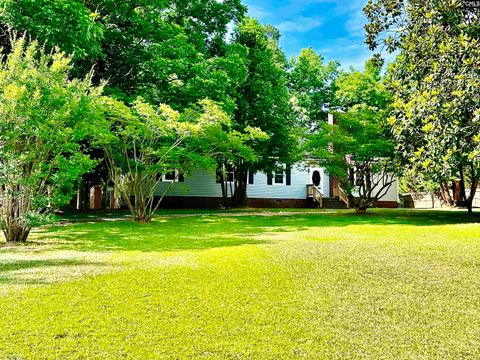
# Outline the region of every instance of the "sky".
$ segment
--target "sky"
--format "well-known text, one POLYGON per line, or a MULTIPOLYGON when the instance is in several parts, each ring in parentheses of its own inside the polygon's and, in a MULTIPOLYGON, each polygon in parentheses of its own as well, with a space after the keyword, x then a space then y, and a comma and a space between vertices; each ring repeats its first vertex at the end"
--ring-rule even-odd
POLYGON ((364 42, 365 39, 363 25, 367 22, 362 10, 367 0, 243 0, 249 9, 249 16, 259 19, 261 23, 271 24, 278 28, 282 34, 281 45, 288 58, 298 55, 302 48, 311 47, 324 57, 326 61, 337 60, 341 62, 342 68, 347 69, 351 66, 358 70, 363 70, 365 61, 371 57, 373 53, 369 51, 367 46, 364 42))

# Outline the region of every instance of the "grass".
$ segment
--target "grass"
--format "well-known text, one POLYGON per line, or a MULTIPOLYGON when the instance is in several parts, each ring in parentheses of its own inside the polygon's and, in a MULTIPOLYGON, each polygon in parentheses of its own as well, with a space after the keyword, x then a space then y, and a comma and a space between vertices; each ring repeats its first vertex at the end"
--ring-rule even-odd
POLYGON ((151 225, 139 225, 126 221, 85 222, 49 227, 36 232, 27 246, 0 246, 0 358, 13 359, 103 358, 114 359, 188 358, 229 359, 353 358, 378 359, 445 359, 480 358, 480 226, 474 218, 458 212, 400 211, 377 211, 361 217, 346 211, 290 214, 231 214, 205 213, 201 216, 169 216, 162 212, 151 225))

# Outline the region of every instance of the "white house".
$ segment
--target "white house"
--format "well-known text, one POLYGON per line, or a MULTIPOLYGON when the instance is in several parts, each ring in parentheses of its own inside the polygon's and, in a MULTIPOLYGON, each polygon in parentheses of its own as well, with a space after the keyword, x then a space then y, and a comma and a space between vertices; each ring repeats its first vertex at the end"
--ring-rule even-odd
MULTIPOLYGON (((300 208, 311 207, 334 208, 347 208, 348 199, 335 180, 330 178, 324 168, 316 166, 314 162, 303 162, 289 169, 285 169, 269 176, 264 173, 249 174, 247 189, 247 205, 253 207, 293 207, 300 208)), ((222 188, 215 173, 204 170, 195 170, 186 177, 182 177, 165 198, 163 206, 170 207, 193 208, 213 208, 222 206, 222 188)), ((399 199, 397 181, 395 181, 383 197, 377 202, 376 206, 380 207, 397 208, 399 199)), ((172 173, 169 178, 165 176, 155 195, 161 196, 176 176, 172 173)), ((233 182, 227 185, 229 197, 233 192, 233 182)), ((334 124, 334 116, 329 113, 328 122, 334 124)), ((226 176, 228 180, 233 181, 233 172, 226 176)))
MULTIPOLYGON (((346 204, 342 202, 336 182, 331 180, 325 169, 304 163, 300 163, 287 171, 279 171, 271 176, 264 173, 249 174, 249 179, 247 187, 247 205, 253 207, 291 207, 302 208, 307 207, 346 208, 346 204), (315 201, 313 189, 321 193, 322 201, 315 201)), ((175 183, 172 189, 167 195, 164 200, 163 206, 168 207, 191 208, 213 208, 222 206, 222 189, 215 172, 211 171, 198 169, 193 171, 189 174, 175 183)), ((397 207, 398 201, 398 191, 397 182, 394 182, 390 189, 377 204, 378 207, 397 207)), ((170 177, 163 178, 162 182, 157 191, 158 196, 162 195, 173 180, 174 176, 170 177)), ((233 183, 228 183, 228 192, 230 196, 233 191, 233 183)), ((229 180, 233 180, 233 175, 231 175, 229 180)))

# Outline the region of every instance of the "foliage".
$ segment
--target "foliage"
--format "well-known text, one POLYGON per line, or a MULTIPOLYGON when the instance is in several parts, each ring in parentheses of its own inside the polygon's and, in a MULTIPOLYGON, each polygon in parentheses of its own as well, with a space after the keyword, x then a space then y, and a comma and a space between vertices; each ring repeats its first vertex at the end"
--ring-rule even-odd
POLYGON ((340 183, 342 190, 346 192, 358 212, 363 212, 386 194, 395 180, 394 153, 394 146, 386 127, 387 107, 390 97, 380 80, 380 70, 368 62, 364 73, 353 71, 340 74, 336 85, 338 89, 336 93, 339 104, 343 107, 344 112, 335 113, 336 124, 323 124, 318 131, 312 134, 307 145, 308 152, 316 158, 322 166, 326 168, 331 177, 337 179, 340 183))
POLYGON ((105 140, 105 150, 109 168, 118 194, 120 194, 137 221, 149 222, 166 194, 172 189, 179 177, 187 175, 192 168, 203 168, 215 165, 216 158, 227 153, 237 153, 246 158, 254 158, 252 150, 244 142, 264 135, 257 129, 249 127, 246 133, 230 132, 231 120, 219 105, 209 100, 200 101, 198 108, 192 108, 181 113, 164 104, 156 108, 138 98, 132 109, 115 100, 105 98, 106 106, 111 125, 112 135, 105 140), (158 200, 155 195, 164 174, 175 172, 174 179, 158 200))
POLYGON ((25 37, 12 41, 12 52, 0 63, 0 158, 0 216, 1 226, 7 241, 26 241, 31 228, 47 221, 49 217, 49 210, 56 209, 70 200, 73 186, 78 178, 93 167, 94 163, 82 150, 81 142, 101 131, 102 122, 96 105, 101 89, 92 87, 88 78, 84 80, 70 80, 69 75, 71 59, 60 52, 44 53, 36 42, 27 45, 25 37))
POLYGON ((339 73, 338 68, 340 63, 332 61, 326 64, 323 64, 324 59, 311 48, 307 48, 302 50, 296 59, 291 59, 289 63, 288 80, 288 87, 292 98, 291 99, 295 112, 295 116, 299 125, 308 130, 317 128, 321 124, 327 121, 327 117, 328 109, 335 106, 335 92, 336 90, 335 81, 339 73))
POLYGON ((242 64, 245 51, 240 47, 227 44, 225 40, 230 23, 240 22, 246 9, 239 0, 230 0, 219 2, 215 0, 190 1, 180 0, 141 0, 137 1, 121 0, 54 1, 2 0, 0 23, 4 30, 10 28, 22 34, 26 32, 29 36, 46 44, 48 51, 57 44, 62 51, 75 55, 75 74, 85 74, 95 67, 95 81, 108 80, 105 92, 131 103, 138 95, 152 103, 167 103, 176 109, 181 110, 207 97, 223 103, 227 111, 233 111, 234 105, 232 92, 245 76, 245 68, 242 64))
POLYGON ((247 171, 255 172, 261 170, 271 171, 277 163, 293 163, 297 141, 293 135, 294 121, 289 103, 289 95, 286 83, 286 59, 278 44, 279 32, 271 26, 263 27, 256 19, 247 19, 238 26, 235 35, 235 43, 248 49, 247 63, 248 69, 248 76, 236 93, 236 102, 237 106, 234 116, 234 129, 242 133, 247 126, 252 126, 260 129, 268 135, 268 140, 252 144, 254 151, 258 156, 258 161, 253 162, 246 159, 239 159, 235 165, 235 188, 234 203, 242 206, 246 199, 247 171))
POLYGON ((103 79, 109 79, 109 86, 105 91, 129 102, 139 96, 153 104, 166 103, 176 110, 182 110, 207 97, 215 101, 222 102, 230 113, 234 106, 231 93, 245 76, 245 69, 242 63, 244 56, 243 48, 226 44, 224 40, 229 22, 239 21, 245 10, 238 0, 232 0, 220 2, 215 0, 199 1, 171 0, 144 0, 133 2, 126 0, 92 0, 86 2, 87 6, 98 9, 105 32, 103 46, 106 57, 96 65, 97 77, 103 79))
POLYGON ((478 180, 480 167, 478 162, 480 134, 480 97, 478 91, 480 87, 480 34, 479 9, 466 7, 462 1, 396 1, 370 0, 365 10, 370 22, 367 26, 368 42, 373 50, 381 45, 399 53, 396 62, 389 68, 388 77, 389 87, 394 95, 394 112, 390 120, 397 144, 409 176, 414 177, 427 189, 441 190, 445 197, 450 198, 449 182, 458 181, 460 189, 459 199, 466 204, 470 212, 478 180), (385 37, 385 32, 392 32, 391 36, 385 37), (465 193, 469 187, 470 194, 465 193))
POLYGON ((86 58, 97 59, 102 56, 103 28, 99 22, 99 14, 88 9, 83 2, 72 0, 0 0, 0 27, 3 33, 3 46, 9 48, 8 36, 4 35, 10 28, 20 33, 26 33, 39 41, 39 43, 46 46, 48 52, 58 45, 65 53, 72 54, 75 59, 82 59, 86 58))
POLYGON ((347 212, 268 216, 248 215, 164 216, 145 226, 126 221, 86 222, 65 226, 55 226, 33 235, 38 245, 21 248, 3 247, 0 252, 0 357, 23 359, 134 358, 201 358, 207 354, 211 359, 242 358, 261 359, 304 358, 479 358, 480 350, 477 345, 479 329, 478 293, 480 252, 477 223, 460 213, 448 211, 374 211, 369 216, 353 216, 347 212))

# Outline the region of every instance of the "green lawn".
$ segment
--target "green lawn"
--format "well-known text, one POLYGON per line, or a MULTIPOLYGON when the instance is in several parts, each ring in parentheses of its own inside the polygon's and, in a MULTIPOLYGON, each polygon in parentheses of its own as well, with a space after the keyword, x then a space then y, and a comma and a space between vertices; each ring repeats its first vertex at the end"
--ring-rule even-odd
POLYGON ((0 358, 13 359, 161 358, 276 359, 304 358, 309 359, 479 359, 480 354, 480 225, 462 212, 436 212, 391 210, 360 216, 344 211, 336 212, 259 215, 244 213, 240 217, 234 214, 173 217, 159 215, 151 225, 139 225, 125 221, 87 222, 51 227, 36 232, 27 246, 0 246, 0 358))

